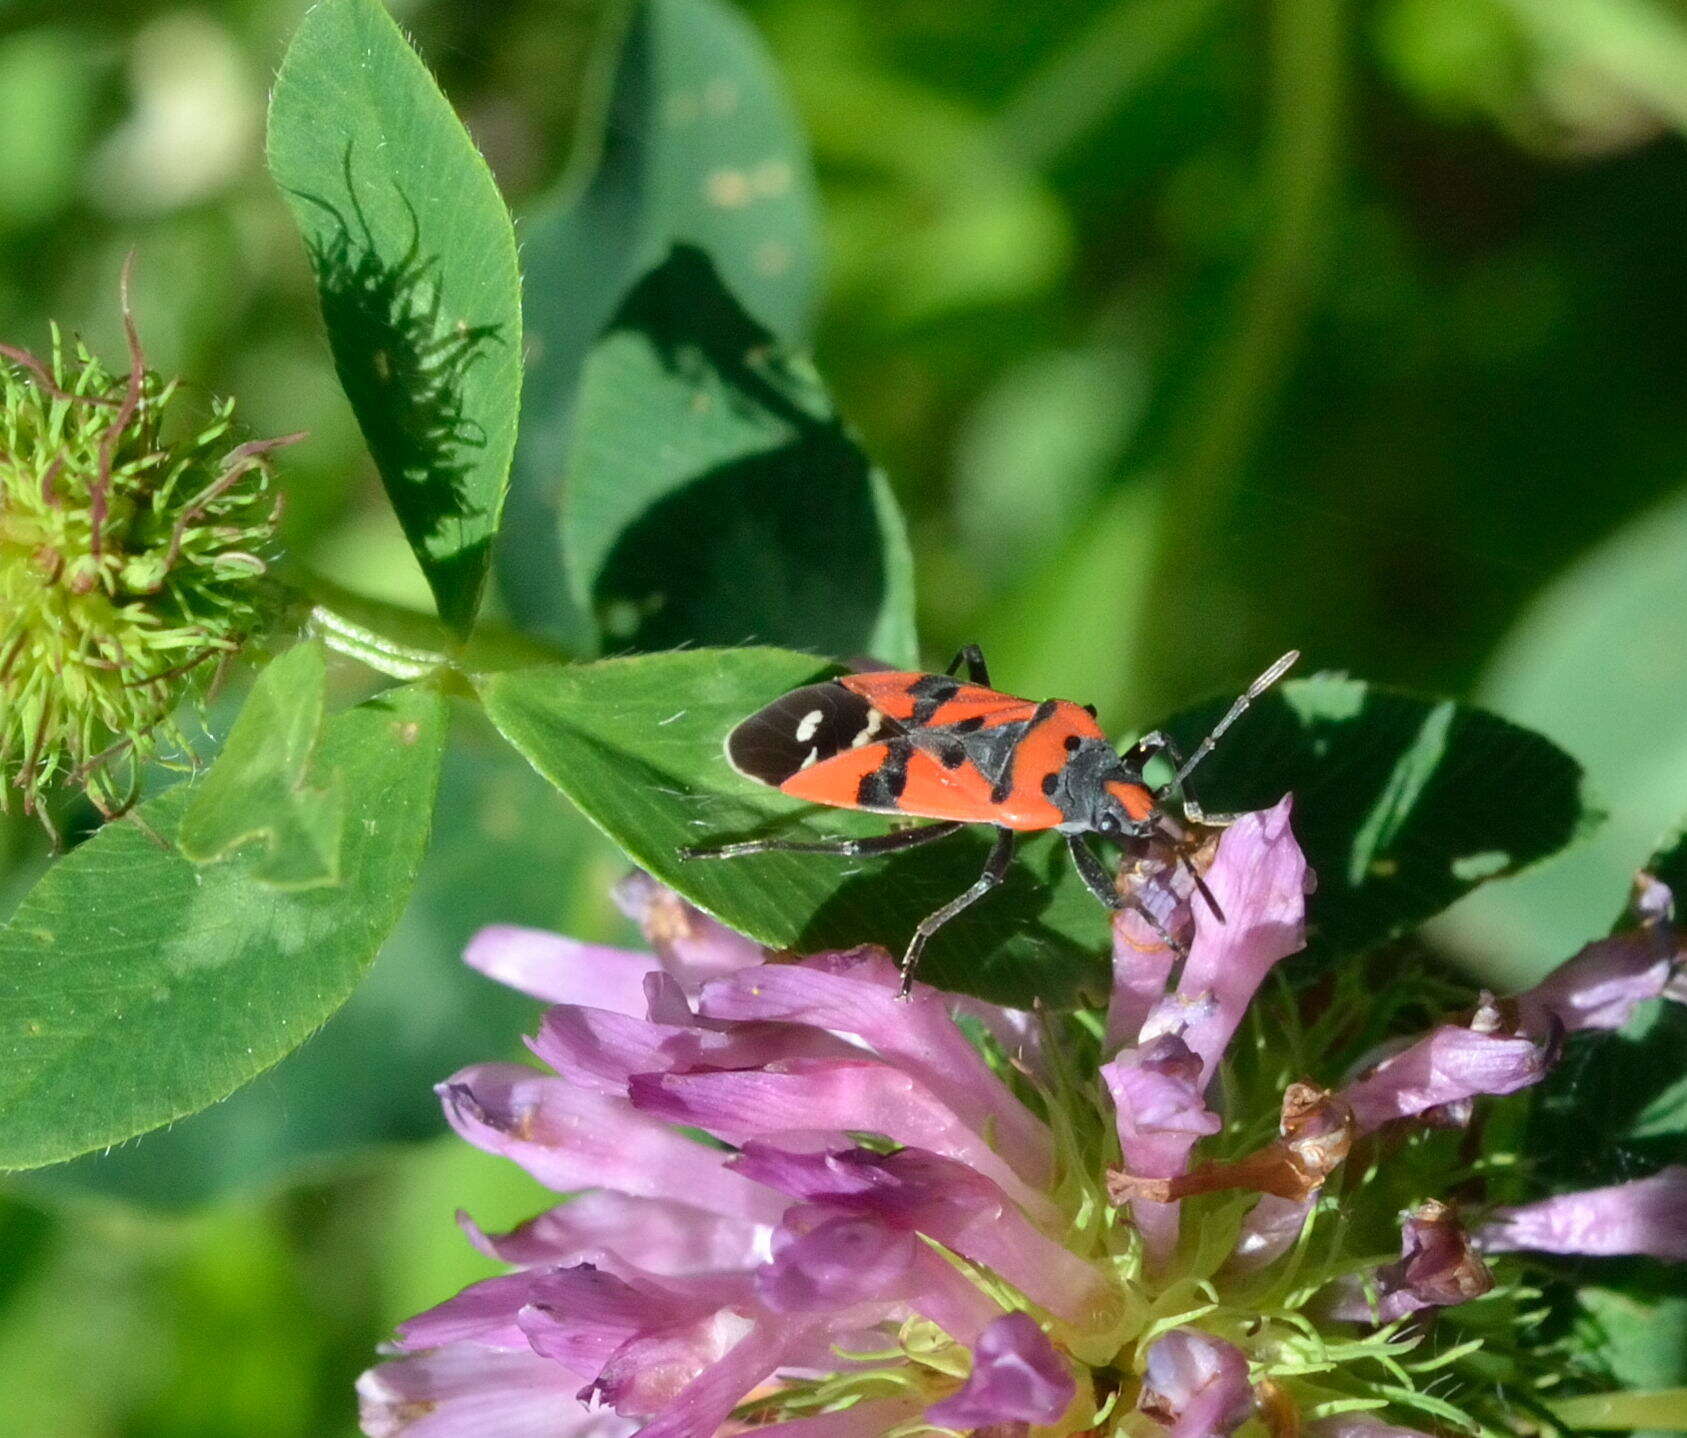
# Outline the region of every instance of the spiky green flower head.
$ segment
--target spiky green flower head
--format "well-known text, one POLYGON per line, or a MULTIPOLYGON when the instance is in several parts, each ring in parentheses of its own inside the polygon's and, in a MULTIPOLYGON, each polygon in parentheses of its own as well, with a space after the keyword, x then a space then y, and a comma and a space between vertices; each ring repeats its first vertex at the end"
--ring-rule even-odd
POLYGON ((215 675, 267 623, 281 597, 267 576, 280 506, 269 453, 292 438, 231 444, 233 401, 213 400, 206 423, 187 425, 176 386, 148 368, 128 306, 125 283, 124 320, 130 349, 127 372, 114 372, 78 342, 68 345, 55 327, 49 359, 0 345, 0 809, 20 790, 23 808, 49 822, 42 802, 53 788, 80 786, 106 816, 121 812, 135 800, 142 763, 185 751, 179 718, 202 704, 215 675))

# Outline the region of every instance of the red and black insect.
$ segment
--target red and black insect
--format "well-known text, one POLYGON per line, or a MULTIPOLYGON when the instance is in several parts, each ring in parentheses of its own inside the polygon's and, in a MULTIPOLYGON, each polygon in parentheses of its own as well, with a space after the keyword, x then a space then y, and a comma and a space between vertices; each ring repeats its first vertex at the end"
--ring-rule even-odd
POLYGON ((1247 707, 1297 660, 1298 651, 1284 655, 1255 681, 1186 760, 1168 735, 1156 731, 1115 753, 1096 721, 1094 708, 1060 700, 1031 701, 996 692, 978 646, 966 646, 943 674, 904 672, 854 673, 791 691, 740 723, 725 740, 728 759, 738 772, 812 804, 941 821, 869 838, 819 842, 754 840, 680 852, 685 858, 726 858, 775 851, 858 857, 885 854, 943 839, 972 824, 991 824, 998 835, 978 882, 920 922, 901 961, 905 994, 925 944, 938 929, 1001 883, 1010 865, 1018 833, 1057 830, 1064 835, 1078 872, 1097 898, 1110 909, 1134 908, 1175 948, 1182 948, 1131 894, 1121 892, 1084 838, 1090 833, 1124 843, 1165 840, 1180 851, 1187 834, 1166 803, 1175 795, 1182 818, 1193 824, 1222 826, 1235 816, 1204 813, 1188 786, 1190 774, 1247 707), (1160 753, 1176 767, 1173 779, 1158 788, 1148 785, 1142 770, 1160 753), (953 677, 965 663, 968 681, 953 677))

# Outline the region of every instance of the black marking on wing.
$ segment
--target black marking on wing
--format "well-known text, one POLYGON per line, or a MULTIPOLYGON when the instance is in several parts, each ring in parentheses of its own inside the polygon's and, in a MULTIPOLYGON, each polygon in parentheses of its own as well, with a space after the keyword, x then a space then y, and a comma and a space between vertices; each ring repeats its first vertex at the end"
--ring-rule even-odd
POLYGON ((1015 781, 1013 757, 1019 745, 1032 730, 1055 714, 1059 706, 1057 701, 1047 700, 1039 704, 1030 719, 1024 722, 999 726, 991 733, 1009 741, 1001 753, 999 769, 984 771, 994 775, 990 797, 991 803, 1000 804, 1006 802, 1013 790, 1015 781))
POLYGON ((856 801, 861 808, 882 810, 895 809, 907 782, 907 772, 913 746, 904 738, 900 738, 889 743, 887 757, 880 766, 862 777, 858 785, 856 801))
POLYGON ((908 693, 916 700, 911 721, 915 726, 929 723, 937 710, 959 693, 961 686, 955 679, 943 675, 929 674, 922 677, 909 687, 908 693))
POLYGON ((832 680, 791 691, 740 723, 728 736, 725 750, 733 767, 748 777, 776 787, 804 768, 827 760, 861 742, 888 738, 903 733, 901 726, 872 707, 870 701, 832 680))

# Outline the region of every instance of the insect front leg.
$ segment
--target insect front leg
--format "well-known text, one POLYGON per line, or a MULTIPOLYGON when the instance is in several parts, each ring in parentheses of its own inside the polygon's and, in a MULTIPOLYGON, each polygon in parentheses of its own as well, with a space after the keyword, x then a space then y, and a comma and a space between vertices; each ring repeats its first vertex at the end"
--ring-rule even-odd
POLYGON ((1094 896, 1105 906, 1114 911, 1130 910, 1142 917, 1166 947, 1182 957, 1187 957, 1187 946, 1167 931, 1158 917, 1132 895, 1121 894, 1102 863, 1078 834, 1067 834, 1067 843, 1077 871, 1094 896))
POLYGON ((944 672, 949 676, 954 676, 964 663, 970 682, 985 688, 992 688, 988 668, 980 647, 976 644, 967 644, 960 649, 944 672))
POLYGON ((712 847, 682 846, 677 852, 682 859, 731 858, 771 852, 822 854, 843 857, 870 857, 913 848, 951 836, 966 826, 958 822, 946 822, 864 838, 827 841, 748 840, 712 847))
POLYGON ((898 997, 906 1001, 911 995, 914 974, 926 944, 938 930, 1001 883, 1011 864, 1015 843, 1014 830, 1000 829, 981 876, 969 889, 921 921, 909 943, 901 964, 901 982, 898 997))

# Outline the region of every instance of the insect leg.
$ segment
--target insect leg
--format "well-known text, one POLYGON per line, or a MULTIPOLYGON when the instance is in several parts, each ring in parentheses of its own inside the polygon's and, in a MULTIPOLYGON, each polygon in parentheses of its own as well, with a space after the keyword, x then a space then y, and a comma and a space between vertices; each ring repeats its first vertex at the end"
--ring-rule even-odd
POLYGON ((969 679, 972 683, 988 688, 992 687, 987 666, 980 647, 976 644, 968 644, 960 649, 945 671, 946 675, 953 676, 964 663, 967 669, 969 679))
POLYGON ((1207 827, 1227 827, 1243 816, 1237 813, 1207 813, 1193 792, 1180 748, 1170 736, 1162 731, 1154 731, 1139 739, 1121 755, 1122 762, 1139 773, 1150 759, 1163 753, 1180 773, 1154 795, 1157 803, 1167 795, 1175 792, 1184 815, 1190 822, 1207 827))
POLYGON ((1011 864, 1015 842, 1014 830, 1000 829, 981 876, 969 889, 921 921, 910 941, 901 964, 902 979, 898 997, 905 1000, 910 996, 915 970, 927 941, 944 925, 1001 883, 1011 864))
POLYGON ((1100 861, 1079 835, 1068 834, 1067 841, 1076 869, 1090 891, 1103 905, 1115 911, 1128 909, 1140 915, 1165 945, 1180 956, 1187 957, 1187 946, 1168 932, 1156 915, 1132 895, 1120 893, 1100 861))
POLYGON ((950 836, 966 826, 959 822, 946 822, 864 838, 827 841, 748 840, 716 847, 683 846, 677 851, 682 859, 731 858, 769 852, 824 854, 845 857, 868 857, 895 852, 933 842, 950 836))

